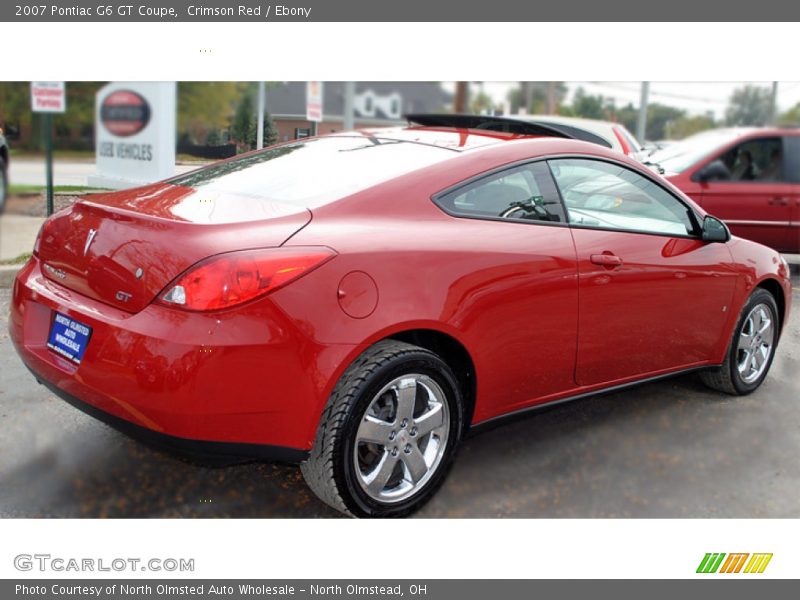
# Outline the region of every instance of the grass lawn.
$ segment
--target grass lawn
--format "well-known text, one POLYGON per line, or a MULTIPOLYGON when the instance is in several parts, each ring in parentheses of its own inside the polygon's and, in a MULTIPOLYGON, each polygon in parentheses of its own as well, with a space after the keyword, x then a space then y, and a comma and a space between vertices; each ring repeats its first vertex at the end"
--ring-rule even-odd
POLYGON ((31 252, 26 252, 16 257, 11 259, 7 259, 0 261, 0 265, 9 265, 22 264, 26 262, 31 256, 31 252))
MULTIPOLYGON (((95 150, 53 150, 54 159, 62 159, 95 160, 95 150)), ((10 151, 11 159, 36 159, 43 160, 45 156, 45 152, 35 152, 23 150, 16 150, 11 146, 10 151)))

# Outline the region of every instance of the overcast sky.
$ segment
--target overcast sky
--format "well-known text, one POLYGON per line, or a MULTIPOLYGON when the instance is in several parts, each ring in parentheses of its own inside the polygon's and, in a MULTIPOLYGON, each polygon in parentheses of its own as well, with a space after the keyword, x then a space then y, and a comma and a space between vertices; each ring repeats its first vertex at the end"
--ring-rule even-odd
MULTIPOLYGON (((656 102, 687 110, 691 114, 701 114, 711 111, 720 119, 723 115, 733 90, 748 83, 770 87, 772 82, 652 82, 650 86, 650 102, 656 102)), ((567 82, 570 92, 567 102, 571 102, 571 96, 578 87, 583 87, 588 94, 598 94, 613 98, 619 107, 631 102, 636 106, 639 102, 640 82, 567 82)), ((778 104, 780 113, 785 111, 800 102, 800 81, 778 83, 778 104)), ((504 102, 509 89, 519 84, 514 82, 483 82, 484 90, 497 102, 504 102)), ((446 88, 453 90, 453 84, 447 84, 446 88)))

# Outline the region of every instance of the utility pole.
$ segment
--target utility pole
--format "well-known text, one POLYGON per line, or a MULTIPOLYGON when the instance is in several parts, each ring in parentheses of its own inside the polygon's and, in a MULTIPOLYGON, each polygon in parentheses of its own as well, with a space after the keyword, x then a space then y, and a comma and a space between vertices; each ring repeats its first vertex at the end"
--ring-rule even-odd
POLYGON ((637 124, 636 135, 640 143, 644 143, 646 136, 647 112, 649 89, 649 82, 643 81, 641 84, 640 103, 637 124))
POLYGON ((770 125, 775 125, 777 121, 778 113, 777 104, 778 86, 778 82, 774 81, 772 85, 771 99, 770 104, 770 119, 769 121, 770 125))
POLYGON ((529 114, 533 112, 533 84, 529 81, 525 81, 527 82, 522 82, 524 103, 523 112, 525 114, 529 114))
POLYGON ((53 119, 51 111, 43 114, 44 120, 45 151, 46 153, 46 209, 48 217, 52 215, 54 211, 54 196, 53 173, 53 119))
POLYGON ((343 128, 346 132, 355 129, 354 122, 354 112, 355 90, 355 82, 344 82, 344 105, 343 128))
POLYGON ((258 101, 257 124, 257 149, 262 149, 264 145, 264 124, 265 102, 265 83, 261 80, 258 84, 258 101))
POLYGON ((465 113, 467 112, 467 82, 460 81, 456 83, 454 101, 454 112, 458 114, 465 113))
POLYGON ((549 81, 547 85, 547 114, 551 115, 555 114, 556 110, 556 85, 554 81, 549 81))

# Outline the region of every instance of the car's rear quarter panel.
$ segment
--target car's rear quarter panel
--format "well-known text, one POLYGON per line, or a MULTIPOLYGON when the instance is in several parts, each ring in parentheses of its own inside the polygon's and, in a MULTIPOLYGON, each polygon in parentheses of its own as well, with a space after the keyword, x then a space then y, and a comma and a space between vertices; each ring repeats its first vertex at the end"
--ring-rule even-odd
POLYGON ((567 227, 460 218, 447 215, 430 200, 432 194, 475 173, 475 168, 491 168, 493 163, 485 161, 445 172, 425 174, 392 182, 333 206, 315 210, 311 224, 294 236, 286 245, 328 245, 340 253, 333 261, 271 296, 274 303, 308 327, 308 334, 320 344, 358 344, 358 349, 399 332, 420 329, 438 330, 457 340, 470 354, 478 374, 479 401, 473 419, 481 421, 523 403, 534 395, 548 396, 573 387, 577 331, 577 271, 572 237, 567 227), (366 318, 351 318, 340 308, 336 292, 340 281, 350 271, 365 271, 376 282, 379 298, 377 308, 366 318), (535 354, 530 353, 532 342, 540 344, 535 354))

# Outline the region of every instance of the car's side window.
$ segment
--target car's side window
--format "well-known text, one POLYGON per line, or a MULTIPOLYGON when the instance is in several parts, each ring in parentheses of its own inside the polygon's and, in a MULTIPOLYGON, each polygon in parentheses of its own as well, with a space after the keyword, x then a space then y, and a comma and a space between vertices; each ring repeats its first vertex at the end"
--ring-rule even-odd
POLYGON ((696 225, 689 208, 666 190, 651 180, 621 165, 594 159, 556 159, 548 161, 566 207, 569 223, 579 226, 683 236, 696 234, 696 225))
POLYGON ((784 180, 796 183, 800 180, 800 136, 796 135, 789 135, 784 138, 784 151, 786 156, 784 161, 785 171, 784 180))
POLYGON ((784 181, 783 156, 783 145, 781 137, 769 137, 765 138, 750 139, 725 152, 717 160, 727 171, 729 175, 726 179, 731 182, 770 181, 784 181))
POLYGON ((532 221, 556 223, 562 223, 566 221, 563 209, 547 166, 543 161, 511 168, 485 177, 436 198, 436 202, 443 210, 455 216, 492 219, 505 219, 517 221, 532 221))

